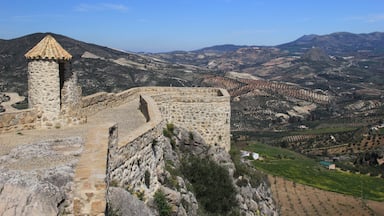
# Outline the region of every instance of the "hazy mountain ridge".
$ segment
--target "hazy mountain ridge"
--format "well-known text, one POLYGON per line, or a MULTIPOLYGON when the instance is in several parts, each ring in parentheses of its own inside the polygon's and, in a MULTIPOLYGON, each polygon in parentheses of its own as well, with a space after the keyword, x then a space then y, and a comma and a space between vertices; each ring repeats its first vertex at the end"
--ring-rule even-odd
MULTIPOLYGON (((128 53, 105 47, 79 41, 60 35, 49 33, 73 56, 72 63, 72 69, 78 72, 79 76, 79 81, 83 88, 83 91, 85 95, 101 91, 112 91, 117 92, 135 86, 157 85, 170 86, 192 86, 198 79, 199 75, 194 73, 203 73, 207 71, 206 69, 201 69, 195 66, 182 65, 166 62, 155 58, 133 53, 128 53)), ((4 40, 0 42, 0 91, 5 91, 18 92, 26 96, 27 86, 27 61, 23 55, 41 40, 47 33, 37 33, 10 40, 4 40)))
POLYGON ((217 45, 200 49, 193 51, 194 52, 206 52, 221 53, 235 51, 241 48, 245 48, 249 46, 243 45, 225 44, 223 45, 217 45))
MULTIPOLYGON (((235 111, 232 118, 237 130, 258 130, 266 127, 280 129, 289 126, 291 122, 311 116, 310 112, 299 113, 295 111, 287 112, 297 105, 297 100, 308 103, 317 102, 316 109, 310 111, 323 113, 322 115, 316 114, 317 118, 327 118, 348 115, 364 115, 365 109, 345 109, 359 100, 364 101, 368 104, 373 100, 380 100, 384 90, 384 52, 378 52, 382 44, 374 44, 384 38, 384 33, 361 34, 357 35, 349 33, 337 33, 322 36, 314 35, 303 36, 295 41, 275 47, 226 45, 209 47, 194 51, 177 51, 168 53, 148 54, 140 54, 124 52, 118 50, 78 41, 64 36, 51 33, 63 47, 73 55, 72 64, 72 69, 78 72, 80 84, 85 95, 100 91, 117 92, 131 87, 152 85, 165 86, 206 86, 225 87, 230 83, 236 89, 229 89, 232 96, 238 98, 232 104, 235 111), (339 50, 348 49, 353 43, 363 44, 367 47, 374 47, 378 49, 361 51, 358 45, 351 54, 349 50, 343 52, 339 50), (323 95, 331 99, 325 103, 316 101, 323 95), (339 56, 330 55, 329 51, 345 53, 339 56), (324 112, 329 108, 327 104, 332 104, 332 112, 324 112), (246 79, 253 79, 264 80, 256 83, 246 79), (313 46, 317 44, 327 44, 323 46, 313 46)), ((0 41, 0 91, 6 91, 17 92, 26 95, 27 85, 26 60, 23 55, 47 34, 37 33, 14 39, 0 41)))
POLYGON ((368 51, 375 53, 384 53, 384 33, 379 32, 375 32, 366 34, 356 34, 345 32, 339 32, 326 35, 305 35, 296 40, 295 41, 277 46, 279 48, 301 53, 313 47, 318 47, 326 51, 330 55, 342 55, 346 56, 356 54, 357 52, 368 51))

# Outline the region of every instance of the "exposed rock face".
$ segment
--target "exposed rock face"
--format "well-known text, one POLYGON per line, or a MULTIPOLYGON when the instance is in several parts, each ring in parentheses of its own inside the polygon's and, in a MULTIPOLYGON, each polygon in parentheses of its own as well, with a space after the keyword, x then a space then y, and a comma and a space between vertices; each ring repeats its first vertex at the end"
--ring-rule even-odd
POLYGON ((154 214, 151 209, 148 208, 146 204, 142 201, 141 201, 127 191, 121 188, 115 187, 110 187, 109 190, 109 201, 110 205, 109 208, 109 213, 112 215, 111 213, 115 213, 115 215, 126 215, 145 216, 149 216, 154 215, 154 214))
POLYGON ((53 140, 30 144, 22 145, 11 150, 9 154, 0 157, 0 215, 57 215, 60 213, 64 213, 69 209, 64 209, 69 206, 71 201, 72 180, 74 173, 74 167, 77 162, 77 156, 81 153, 83 141, 79 138, 68 138, 61 140, 53 140))
MULTIPOLYGON (((227 169, 231 177, 237 192, 237 196, 236 197, 240 207, 240 213, 249 216, 261 214, 262 215, 278 215, 277 210, 272 199, 272 195, 267 183, 263 182, 256 188, 252 187, 249 181, 247 184, 239 186, 234 183, 239 180, 232 177, 235 171, 235 166, 231 159, 230 155, 222 148, 206 145, 204 141, 199 134, 179 128, 175 128, 174 132, 175 136, 173 138, 175 141, 173 146, 170 144, 166 144, 164 148, 164 160, 168 162, 168 166, 172 166, 171 169, 176 169, 180 166, 181 162, 186 155, 191 154, 202 158, 207 156, 214 160, 217 163, 227 169)), ((198 203, 195 196, 186 186, 189 182, 180 176, 172 176, 169 171, 165 171, 163 176, 159 178, 162 184, 164 185, 162 189, 168 199, 173 207, 173 213, 176 215, 198 215, 198 203), (172 182, 172 178, 174 185, 170 185, 170 178, 172 182)))
POLYGON ((0 214, 5 216, 6 215, 12 216, 13 215, 57 215, 59 211, 57 205, 65 199, 65 194, 61 191, 59 187, 48 182, 39 180, 40 176, 35 173, 26 173, 14 171, 9 171, 1 170, 0 179, 1 194, 0 195, 0 214))
POLYGON ((276 208, 273 201, 270 189, 266 183, 261 183, 258 188, 253 188, 249 183, 245 186, 239 187, 239 193, 237 197, 240 204, 241 213, 242 211, 248 216, 258 215, 257 212, 263 215, 278 215, 276 208))

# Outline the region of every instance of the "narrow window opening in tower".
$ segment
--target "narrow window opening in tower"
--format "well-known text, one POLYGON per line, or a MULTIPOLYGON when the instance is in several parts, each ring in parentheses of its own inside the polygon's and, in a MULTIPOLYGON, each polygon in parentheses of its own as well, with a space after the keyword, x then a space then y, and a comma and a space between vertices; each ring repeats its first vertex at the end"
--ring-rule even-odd
POLYGON ((61 61, 59 61, 59 71, 60 87, 60 108, 62 105, 62 92, 64 84, 65 78, 65 62, 61 61))

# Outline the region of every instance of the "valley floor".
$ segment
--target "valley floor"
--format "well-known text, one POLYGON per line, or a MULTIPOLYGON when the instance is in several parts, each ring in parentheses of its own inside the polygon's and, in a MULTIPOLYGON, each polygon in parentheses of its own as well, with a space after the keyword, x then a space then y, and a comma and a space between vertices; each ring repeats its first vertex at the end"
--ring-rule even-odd
POLYGON ((272 193, 278 207, 281 215, 337 215, 380 215, 384 215, 384 203, 382 202, 370 201, 364 200, 364 202, 358 198, 333 192, 321 190, 316 188, 290 181, 283 178, 269 175, 269 180, 271 184, 272 193))

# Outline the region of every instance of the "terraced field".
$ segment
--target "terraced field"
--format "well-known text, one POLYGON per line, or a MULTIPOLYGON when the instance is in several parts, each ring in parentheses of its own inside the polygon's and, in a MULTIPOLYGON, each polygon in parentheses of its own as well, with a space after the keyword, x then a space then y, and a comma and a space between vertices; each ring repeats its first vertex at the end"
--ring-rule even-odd
POLYGON ((363 194, 364 199, 380 201, 384 201, 384 181, 382 178, 334 170, 328 170, 320 165, 319 161, 307 157, 283 148, 279 148, 259 143, 254 143, 249 145, 244 149, 254 152, 258 152, 263 160, 252 161, 252 164, 258 169, 262 170, 270 175, 281 176, 299 183, 315 187, 324 190, 336 192, 343 194, 359 197, 363 194))
POLYGON ((284 83, 278 82, 273 82, 262 80, 254 80, 246 79, 234 80, 229 78, 223 77, 213 76, 211 77, 207 77, 204 79, 204 83, 219 87, 225 88, 229 91, 230 95, 235 97, 240 96, 245 94, 250 95, 259 95, 260 90, 268 94, 277 94, 285 96, 290 97, 321 104, 328 104, 331 100, 331 96, 317 93, 311 90, 306 89, 284 83))
POLYGON ((281 215, 347 215, 345 216, 354 215, 384 215, 383 202, 367 201, 362 202, 362 200, 358 198, 333 192, 326 191, 305 185, 292 182, 283 178, 270 175, 269 180, 271 184, 272 193, 277 205, 280 210, 281 215))

